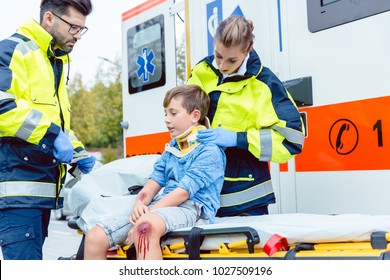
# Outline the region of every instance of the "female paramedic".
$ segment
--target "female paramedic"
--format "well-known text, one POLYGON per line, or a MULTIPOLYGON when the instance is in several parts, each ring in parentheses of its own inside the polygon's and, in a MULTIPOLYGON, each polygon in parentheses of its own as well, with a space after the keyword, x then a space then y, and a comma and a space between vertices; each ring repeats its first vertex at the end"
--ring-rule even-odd
POLYGON ((211 102, 208 114, 212 129, 198 131, 197 140, 204 143, 213 143, 225 148, 227 163, 223 188, 221 194, 221 207, 216 215, 221 216, 244 215, 259 215, 268 214, 268 205, 275 202, 268 161, 283 163, 301 152, 304 140, 303 125, 295 103, 281 82, 271 70, 263 66, 257 53, 253 48, 253 23, 243 17, 233 15, 221 22, 216 31, 214 38, 215 47, 214 54, 203 59, 193 68, 187 83, 199 85, 210 96, 211 102))

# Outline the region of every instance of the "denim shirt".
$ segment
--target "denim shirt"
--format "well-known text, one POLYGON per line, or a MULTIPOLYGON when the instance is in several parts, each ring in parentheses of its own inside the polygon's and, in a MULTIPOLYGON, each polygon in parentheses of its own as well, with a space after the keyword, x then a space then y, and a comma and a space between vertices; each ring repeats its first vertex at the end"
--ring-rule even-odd
MULTIPOLYGON (((212 224, 217 211, 220 206, 220 194, 224 180, 226 161, 225 155, 222 149, 213 144, 199 144, 193 151, 181 158, 175 156, 169 152, 164 152, 161 157, 156 162, 150 178, 162 187, 162 196, 166 195, 178 187, 182 188, 188 191, 189 195, 189 199, 197 202, 203 205, 203 211, 212 224)), ((170 145, 178 148, 177 142, 174 138, 170 143, 170 145)))

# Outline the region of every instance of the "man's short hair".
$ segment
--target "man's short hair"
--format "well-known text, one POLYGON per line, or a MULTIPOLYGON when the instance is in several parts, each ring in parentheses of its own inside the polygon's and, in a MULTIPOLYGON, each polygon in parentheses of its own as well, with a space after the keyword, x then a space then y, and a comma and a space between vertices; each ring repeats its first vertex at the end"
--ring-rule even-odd
POLYGON ((89 15, 92 11, 93 7, 91 1, 92 0, 42 0, 40 6, 40 20, 42 21, 45 12, 50 11, 55 13, 61 16, 62 15, 68 15, 69 7, 71 6, 85 16, 89 15))

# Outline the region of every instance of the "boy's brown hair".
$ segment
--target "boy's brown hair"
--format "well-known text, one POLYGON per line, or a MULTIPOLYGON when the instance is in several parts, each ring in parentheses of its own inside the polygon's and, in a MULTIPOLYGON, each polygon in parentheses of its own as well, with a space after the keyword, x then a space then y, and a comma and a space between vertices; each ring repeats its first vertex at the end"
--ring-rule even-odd
POLYGON ((205 120, 210 105, 210 101, 209 97, 199 86, 195 85, 181 85, 173 88, 168 91, 165 96, 163 103, 164 108, 167 108, 169 104, 173 98, 182 97, 182 105, 186 110, 189 113, 193 112, 196 109, 200 111, 201 115, 199 122, 200 124, 205 125, 205 120))

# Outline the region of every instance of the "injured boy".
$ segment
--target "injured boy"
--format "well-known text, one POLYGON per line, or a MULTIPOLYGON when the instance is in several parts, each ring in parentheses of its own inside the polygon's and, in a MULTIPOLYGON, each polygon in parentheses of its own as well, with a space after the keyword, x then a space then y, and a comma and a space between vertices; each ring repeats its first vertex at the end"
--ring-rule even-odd
POLYGON ((206 129, 207 115, 210 102, 209 97, 196 85, 182 85, 169 90, 166 94, 163 102, 165 114, 165 124, 172 138, 171 142, 167 144, 164 152, 154 165, 154 170, 139 194, 126 199, 127 207, 112 206, 112 212, 94 218, 95 224, 89 226, 85 236, 84 259, 106 259, 106 252, 112 246, 123 243, 134 244, 137 252, 137 259, 151 259, 156 260, 163 259, 160 244, 160 238, 167 232, 186 227, 191 227, 195 225, 213 223, 217 211, 220 205, 220 192, 223 184, 226 161, 223 149, 213 144, 202 144, 196 141, 197 130, 206 129))

